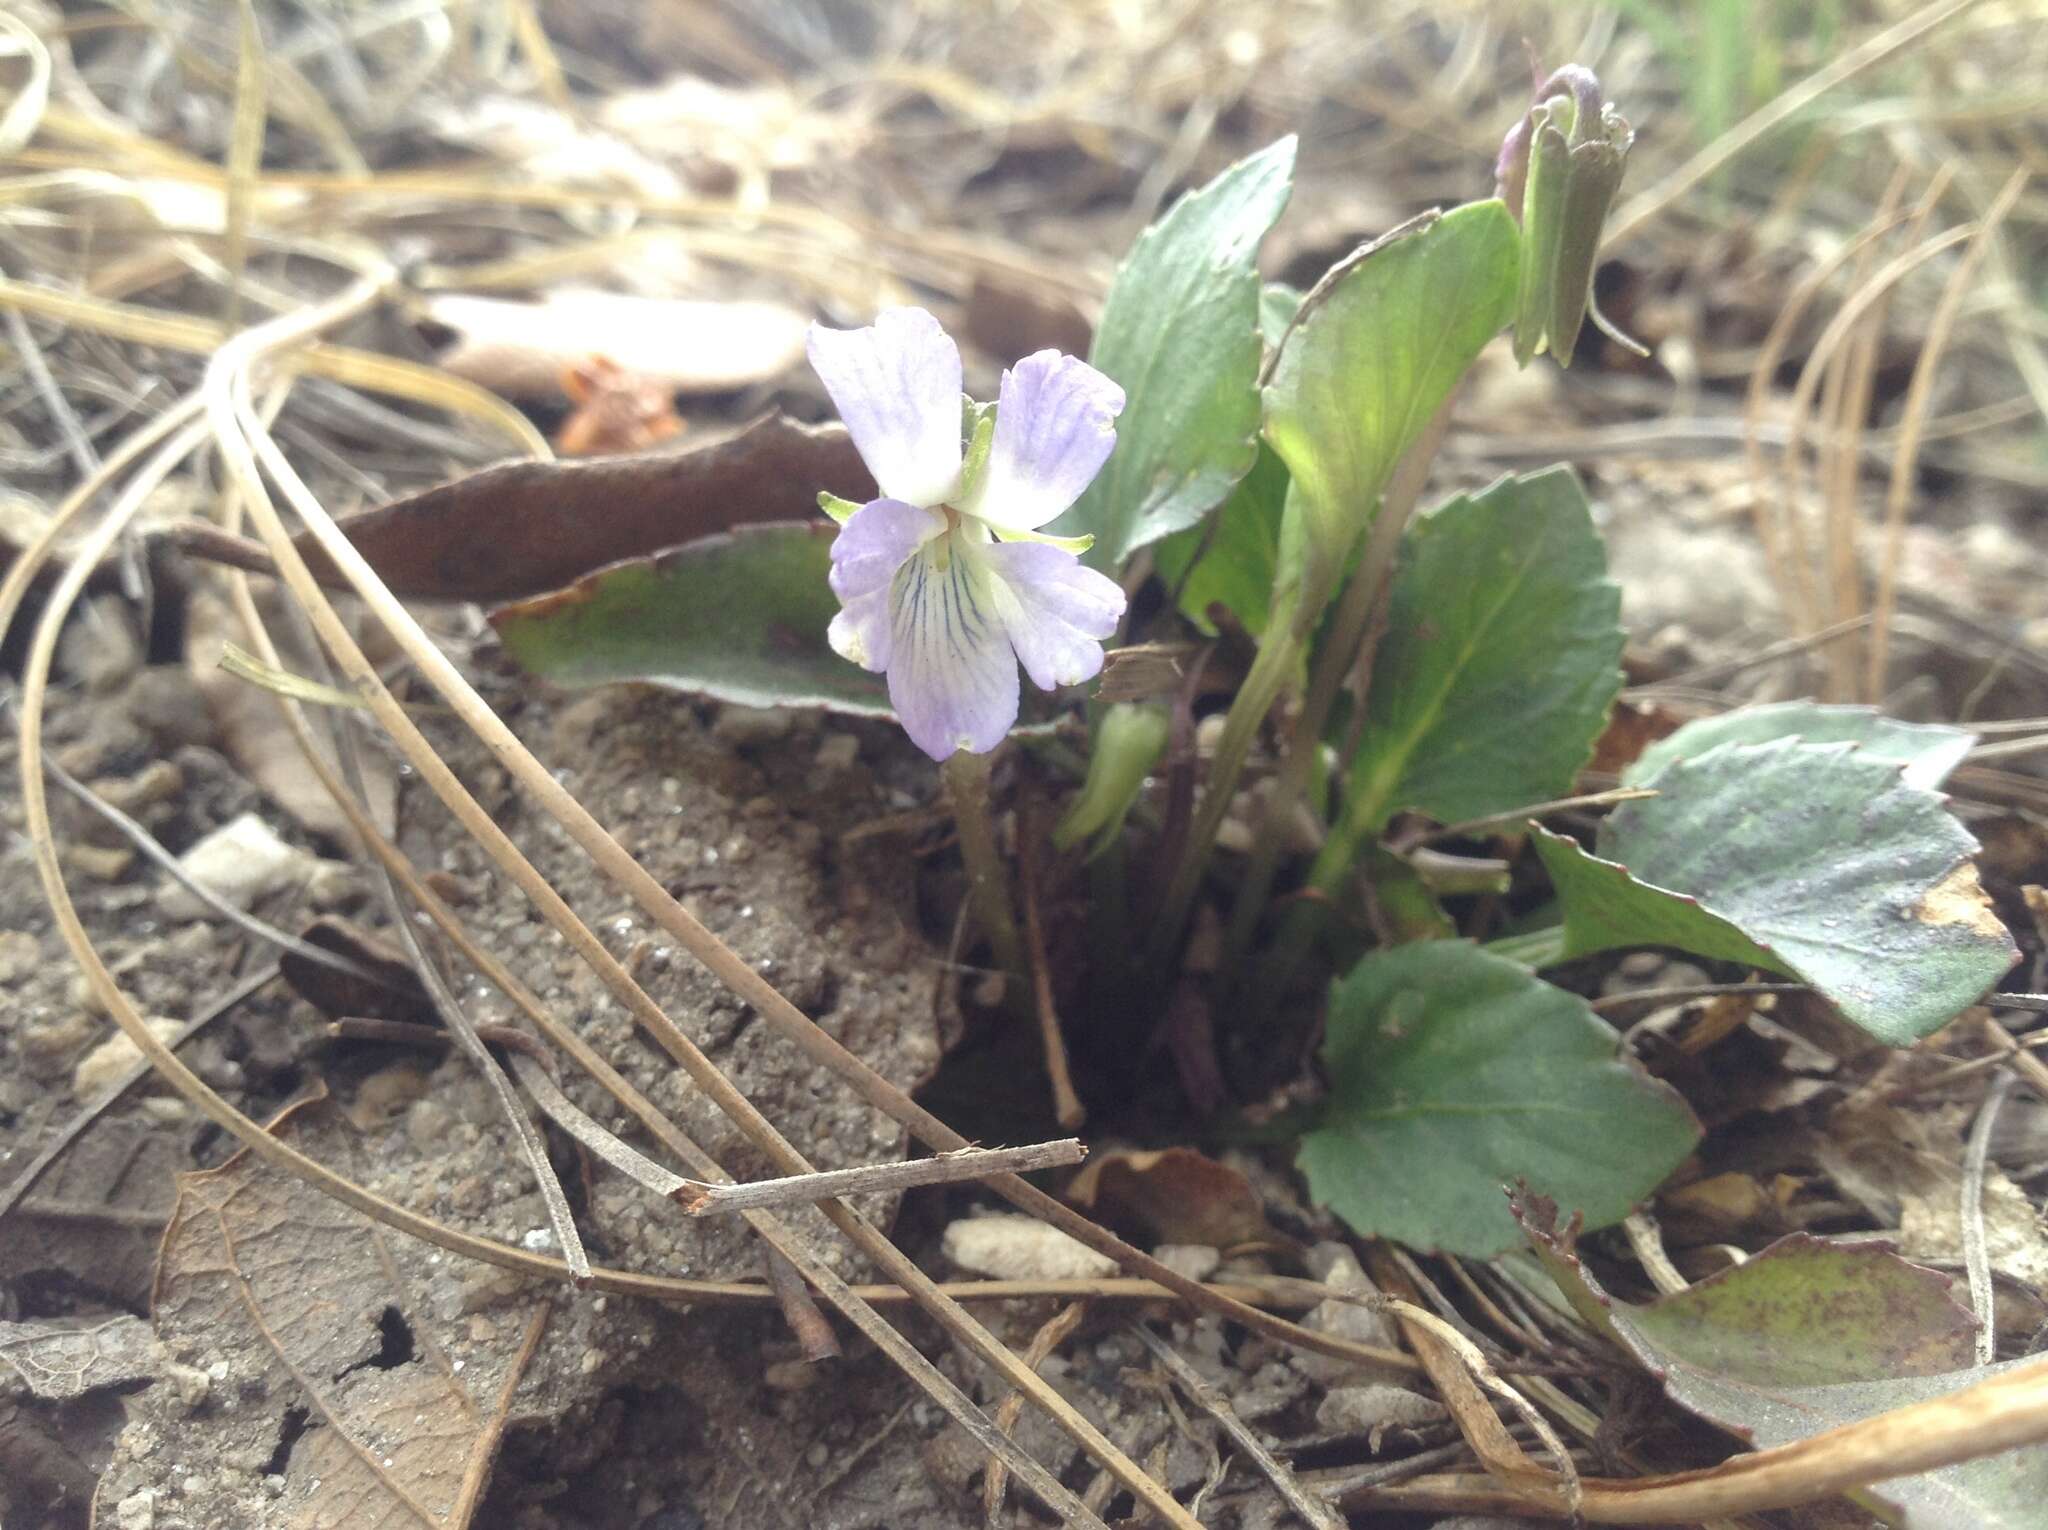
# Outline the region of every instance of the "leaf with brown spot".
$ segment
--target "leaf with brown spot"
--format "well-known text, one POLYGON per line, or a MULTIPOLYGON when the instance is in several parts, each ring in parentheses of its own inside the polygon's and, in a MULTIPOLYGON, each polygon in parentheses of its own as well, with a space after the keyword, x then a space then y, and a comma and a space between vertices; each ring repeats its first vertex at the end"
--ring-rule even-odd
MULTIPOLYGON (((173 1351, 207 1355, 216 1369, 211 1404, 182 1424, 179 1446, 140 1463, 145 1470, 169 1472, 171 1459, 284 1459, 270 1468, 284 1479, 265 1523, 297 1530, 460 1530, 469 1523, 490 1473, 511 1399, 545 1325, 548 1301, 540 1291, 518 1297, 490 1339, 476 1340, 465 1329, 436 1338, 432 1318, 379 1227, 307 1184, 244 1151, 217 1169, 180 1176, 178 1199, 162 1247, 151 1308, 158 1335, 173 1351), (292 1439, 294 1409, 305 1430, 292 1439)), ((351 1140, 333 1108, 320 1099, 289 1108, 270 1128, 324 1163, 346 1164, 351 1140)), ((180 1509, 194 1524, 246 1524, 239 1484, 229 1475, 182 1499, 180 1509)), ((424 1257, 410 1245, 401 1252, 408 1261, 424 1257)))
POLYGON ((1909 909, 1912 918, 1930 925, 1960 925, 1989 941, 2006 941, 2010 937, 2004 925, 1994 914, 1975 865, 1966 861, 1955 867, 1909 909))
POLYGON ((1143 1231, 1151 1243, 1187 1244, 1226 1248, 1242 1244, 1285 1241, 1267 1222, 1259 1196, 1243 1174, 1194 1150, 1178 1147, 1152 1151, 1110 1151, 1093 1157, 1068 1185, 1066 1199, 1101 1218, 1143 1231))
POLYGON ((1816 987, 1853 1023, 1889 1045, 1906 1046, 1938 1029, 1982 996, 2019 958, 2011 936, 1991 913, 1972 865, 1976 842, 1947 810, 1942 794, 1908 780, 1912 767, 1854 742, 1807 743, 1788 736, 1759 744, 1726 743, 1661 766, 1653 776, 1656 796, 1624 803, 1601 825, 1597 858, 1570 841, 1539 833, 1535 842, 1563 902, 1565 957, 1632 946, 1667 946, 1789 974, 1816 987))
MULTIPOLYGON (((403 597, 493 603, 555 591, 606 565, 644 557, 744 525, 815 518, 821 490, 861 502, 874 496, 874 482, 842 426, 806 427, 778 414, 763 417, 728 438, 681 451, 563 462, 522 461, 499 464, 342 520, 339 526, 392 590, 403 597)), ((318 579, 333 587, 343 582, 330 561, 303 532, 297 544, 318 579)))

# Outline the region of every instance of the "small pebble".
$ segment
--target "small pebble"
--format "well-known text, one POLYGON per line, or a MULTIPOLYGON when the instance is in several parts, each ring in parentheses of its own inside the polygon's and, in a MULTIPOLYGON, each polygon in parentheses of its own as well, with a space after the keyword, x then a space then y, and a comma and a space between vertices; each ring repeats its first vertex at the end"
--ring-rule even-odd
POLYGON ((98 1029, 91 1017, 82 1011, 67 1011, 57 1016, 24 1024, 16 1035, 23 1065, 32 1076, 45 1080, 58 1076, 71 1068, 78 1053, 91 1043, 98 1029))
POLYGON ((0 986, 10 986, 34 972, 41 964, 41 944, 37 937, 25 931, 0 931, 0 986))
MULTIPOLYGON (((320 858, 284 842, 261 817, 248 812, 204 837, 179 858, 179 865, 189 879, 238 909, 247 909, 268 894, 287 887, 306 885, 321 868, 320 858)), ((158 907, 167 918, 182 920, 219 917, 214 910, 180 882, 169 878, 158 894, 158 907)))
POLYGON ((822 772, 843 772, 852 768, 859 759, 859 740, 854 734, 834 732, 826 735, 818 745, 815 758, 816 767, 822 772))
POLYGON ((1438 1400, 1391 1385, 1372 1384, 1333 1388, 1325 1394, 1317 1409, 1317 1424, 1324 1430, 1343 1435, 1367 1434, 1376 1452, 1383 1432, 1392 1427, 1414 1428, 1446 1420, 1449 1411, 1438 1400))
POLYGON ((99 846, 81 842, 70 842, 63 847, 62 855, 65 865, 87 879, 104 883, 112 883, 120 880, 134 863, 135 851, 125 846, 99 846))
POLYGON ((1085 1246, 1067 1234, 1032 1217, 1015 1214, 999 1214, 956 1221, 945 1229, 941 1245, 947 1258, 963 1269, 998 1279, 1103 1278, 1116 1272, 1115 1262, 1085 1246))
MULTIPOLYGON (((73 1072, 72 1087, 74 1095, 81 1100, 96 1098, 116 1085, 130 1071, 145 1060, 140 1047, 124 1033, 117 1033, 95 1047, 78 1062, 73 1072)), ((166 1043, 182 1029, 180 1022, 165 1016, 145 1019, 146 1026, 158 1040, 166 1043)))
POLYGON ((714 737, 738 747, 742 747, 778 741, 786 737, 794 726, 795 714, 790 709, 777 707, 759 708, 730 704, 723 707, 712 729, 714 737))
POLYGON ((1205 1281, 1221 1264, 1221 1253, 1216 1248, 1205 1245, 1167 1244, 1153 1249, 1153 1257, 1189 1280, 1205 1281))

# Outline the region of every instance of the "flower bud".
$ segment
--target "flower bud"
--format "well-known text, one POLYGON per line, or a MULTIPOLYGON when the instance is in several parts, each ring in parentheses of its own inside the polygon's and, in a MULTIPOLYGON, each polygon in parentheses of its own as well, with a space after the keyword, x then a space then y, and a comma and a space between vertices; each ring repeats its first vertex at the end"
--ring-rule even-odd
POLYGON ((1064 851, 1088 835, 1094 836, 1091 856, 1104 850, 1120 832, 1146 778, 1164 750, 1171 729, 1168 708, 1156 703, 1121 703, 1108 707, 1096 728, 1088 772, 1084 785, 1052 835, 1055 846, 1064 851))
POLYGON ((1495 168, 1497 193, 1523 226, 1514 345, 1518 363, 1524 365, 1546 347, 1561 365, 1568 366, 1588 311, 1606 329, 1593 305, 1592 287, 1602 230, 1620 182, 1634 132, 1612 105, 1604 102, 1598 78, 1581 66, 1561 67, 1537 90, 1535 104, 1504 140, 1495 168))

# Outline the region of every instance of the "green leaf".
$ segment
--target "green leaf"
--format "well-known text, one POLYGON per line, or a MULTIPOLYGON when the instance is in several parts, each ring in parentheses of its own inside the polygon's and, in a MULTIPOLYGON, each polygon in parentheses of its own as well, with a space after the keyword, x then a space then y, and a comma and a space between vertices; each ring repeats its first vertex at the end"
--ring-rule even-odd
POLYGON ((1262 443, 1255 464, 1210 522, 1175 534, 1157 544, 1154 555, 1157 568, 1170 589, 1177 588, 1179 608, 1202 632, 1213 635, 1217 629, 1207 616, 1212 603, 1226 607, 1254 638, 1264 633, 1269 617, 1288 473, 1280 459, 1262 443))
POLYGON ((1300 290, 1282 282, 1271 282, 1262 287, 1259 310, 1260 328, 1266 348, 1270 351, 1278 348, 1300 307, 1304 296, 1300 290))
POLYGON ((1629 946, 1671 947, 1701 956, 1782 973, 1791 971, 1780 956, 1750 940, 1738 927, 1701 906, 1698 898, 1652 886, 1632 876, 1628 868, 1585 851, 1576 841, 1531 823, 1534 844, 1557 893, 1566 916, 1555 947, 1535 954, 1536 965, 1553 965, 1593 951, 1629 946))
POLYGON ((1662 768, 1656 779, 1657 797, 1623 804, 1600 834, 1601 862, 1546 836, 1537 843, 1564 902, 1566 956, 1631 945, 1666 945, 1786 972, 1815 986, 1849 1019, 1889 1045, 1906 1045, 1940 1027, 1981 996, 2019 957, 2009 934, 1993 913, 1971 860, 1977 844, 1945 809, 1940 794, 1902 781, 1899 764, 1866 756, 1852 743, 1814 744, 1784 738, 1760 745, 1727 744, 1662 768))
MULTIPOLYGON (((1545 1268, 1576 1308, 1660 1380, 1673 1401, 1761 1448, 1771 1448, 1972 1385, 2028 1361, 1972 1368, 1976 1320, 1952 1296, 1950 1278, 1902 1260, 1883 1245, 1843 1245, 1795 1233, 1741 1264, 1646 1305, 1618 1301, 1604 1292, 1556 1228, 1549 1208, 1518 1203, 1530 1238, 1545 1268)), ((1867 1491, 1920 1530, 2009 1530, 2035 1526, 2048 1488, 2048 1448, 2035 1447, 1880 1484, 1867 1491)))
POLYGON ((838 528, 828 522, 754 526, 695 541, 667 553, 601 570, 565 590, 499 609, 490 616, 509 654, 528 671, 559 686, 582 687, 620 681, 645 681, 747 705, 806 705, 865 715, 889 715, 883 679, 847 662, 829 648, 825 632, 839 605, 827 582, 830 544, 838 528))
POLYGON ((1370 954, 1333 987, 1323 1056, 1331 1091, 1323 1123, 1302 1141, 1299 1160, 1316 1200, 1331 1207, 1361 1235, 1389 1237, 1414 1247, 1488 1258, 1520 1241, 1503 1187, 1523 1178, 1600 1226, 1619 1221, 1686 1156, 1701 1132, 1679 1096, 1618 1055, 1618 1036, 1582 1000, 1464 942, 1426 941, 1370 954))
POLYGON ((1102 472, 1055 527, 1062 534, 1093 534, 1097 540, 1087 561, 1098 569, 1116 573, 1134 550, 1195 524, 1220 504, 1253 464, 1259 419, 1258 379, 1263 359, 1257 248, 1290 197, 1297 142, 1291 135, 1238 163, 1180 201, 1140 236, 1111 284, 1089 360, 1126 390, 1128 404, 1117 425, 1117 444, 1102 472))
POLYGON ((1897 762, 1905 766, 1903 778, 1908 784, 1936 790, 1977 742, 1977 735, 1947 726, 1908 723, 1890 718, 1869 707, 1794 701, 1742 708, 1688 723, 1666 738, 1651 744, 1621 775, 1623 786, 1647 785, 1672 760, 1697 756, 1722 743, 1755 744, 1789 736, 1810 743, 1852 741, 1861 744, 1863 757, 1897 762))
POLYGON ((1503 203, 1491 200, 1467 205, 1394 235, 1336 267, 1308 297, 1274 364, 1264 395, 1266 437, 1288 466, 1303 496, 1310 543, 1310 593, 1324 596, 1360 530, 1368 523, 1394 466, 1435 415, 1485 344, 1511 319, 1518 275, 1518 232, 1503 203))
POLYGON ((1589 758, 1621 683, 1620 593, 1607 576, 1604 548, 1578 481, 1561 468, 1499 482, 1476 497, 1459 497, 1420 517, 1407 532, 1390 593, 1388 627, 1376 655, 1360 751, 1353 763, 1350 814, 1360 831, 1376 831, 1396 810, 1415 810, 1450 824, 1562 795, 1589 758))

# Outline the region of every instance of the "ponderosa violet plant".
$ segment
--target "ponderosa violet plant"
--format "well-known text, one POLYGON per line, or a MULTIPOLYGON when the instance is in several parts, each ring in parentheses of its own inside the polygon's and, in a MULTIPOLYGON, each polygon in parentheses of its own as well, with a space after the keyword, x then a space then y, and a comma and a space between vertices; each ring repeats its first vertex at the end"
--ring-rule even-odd
MULTIPOLYGON (((1700 1128, 1678 1096, 1637 1069, 1593 1009, 1540 974, 1585 954, 1649 945, 1804 983, 1881 1041, 1904 1046, 1942 1026, 2003 976, 2017 952, 1975 879, 1972 842, 1937 790, 1971 736, 1838 706, 1758 707, 1685 727, 1621 771, 1627 796, 1584 845, 1532 821, 1576 790, 1621 688, 1619 598, 1584 489, 1567 468, 1522 474, 1424 506, 1430 461, 1448 430, 1463 380, 1489 346, 1524 365, 1582 359, 1597 252, 1633 136, 1588 69, 1552 74, 1502 145, 1495 196, 1417 218, 1341 260, 1306 295, 1260 281, 1256 254, 1291 196, 1295 141, 1277 141, 1181 199, 1141 236, 1115 276, 1086 361, 1046 351, 1014 363, 992 405, 963 401, 960 355, 931 314, 895 308, 861 329, 813 331, 810 357, 880 490, 864 505, 822 497, 840 526, 829 547, 806 526, 751 527, 704 557, 777 624, 753 649, 735 629, 665 665, 668 680, 746 651, 746 685, 720 694, 875 709, 874 672, 909 737, 945 771, 981 929, 1000 967, 1023 970, 987 764, 1006 739, 1033 796, 1065 798, 1039 895, 1086 904, 1086 976, 1062 1013, 1086 1074, 1128 1091, 1174 1067, 1188 1098, 1214 1112, 1296 1081, 1303 1037, 1321 1025, 1322 1100, 1290 1116, 1311 1191, 1359 1230, 1427 1248, 1490 1256, 1520 1239, 1501 1185, 1519 1179, 1595 1227, 1619 1220, 1688 1154, 1700 1128)), ((700 602, 717 592, 684 561, 668 570, 700 602)), ((620 604, 644 624, 644 582, 620 604)))

